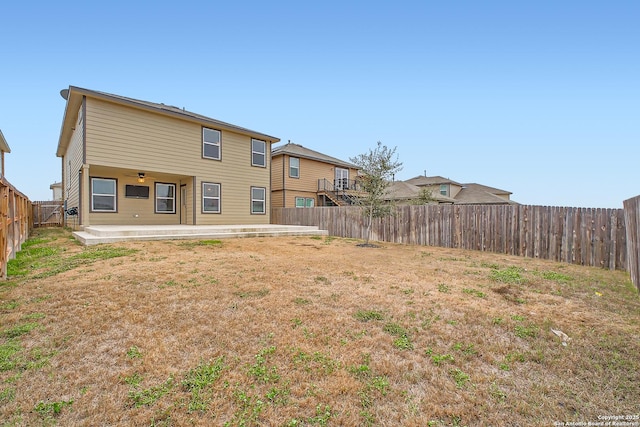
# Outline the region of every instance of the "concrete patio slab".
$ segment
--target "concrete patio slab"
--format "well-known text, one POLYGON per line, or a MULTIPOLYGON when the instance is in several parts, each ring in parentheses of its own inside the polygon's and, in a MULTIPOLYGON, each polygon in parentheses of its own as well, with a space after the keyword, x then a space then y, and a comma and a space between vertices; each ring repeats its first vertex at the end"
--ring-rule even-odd
POLYGON ((297 236, 328 235, 327 230, 322 230, 314 226, 303 226, 268 224, 257 224, 255 225, 141 225, 134 226, 112 225, 98 225, 85 227, 82 231, 72 232, 75 238, 85 245, 94 245, 104 243, 111 243, 136 240, 165 240, 188 239, 215 239, 241 237, 297 236))

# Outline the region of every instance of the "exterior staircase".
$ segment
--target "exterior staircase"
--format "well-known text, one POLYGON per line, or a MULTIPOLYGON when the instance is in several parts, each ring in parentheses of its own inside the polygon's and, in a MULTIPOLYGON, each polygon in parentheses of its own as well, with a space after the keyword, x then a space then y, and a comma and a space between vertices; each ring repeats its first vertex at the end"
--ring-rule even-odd
POLYGON ((318 195, 323 196, 327 198, 337 206, 345 206, 346 202, 340 199, 335 192, 329 191, 322 191, 318 193, 318 195))
POLYGON ((342 185, 336 185, 326 179, 318 179, 318 196, 324 196, 337 206, 347 206, 357 204, 357 194, 359 191, 359 187, 355 181, 346 181, 339 183, 342 185))

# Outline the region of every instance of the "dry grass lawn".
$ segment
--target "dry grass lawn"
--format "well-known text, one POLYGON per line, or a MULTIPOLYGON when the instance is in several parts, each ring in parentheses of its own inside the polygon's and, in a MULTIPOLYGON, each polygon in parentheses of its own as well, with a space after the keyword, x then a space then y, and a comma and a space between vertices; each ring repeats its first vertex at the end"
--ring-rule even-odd
POLYGON ((221 241, 133 242, 84 248, 73 241, 65 230, 37 230, 17 260, 11 262, 9 280, 0 284, 0 423, 4 426, 443 426, 539 426, 575 422, 597 422, 608 416, 638 417, 640 397, 640 299, 627 274, 538 260, 450 249, 382 244, 377 248, 361 248, 355 240, 319 237, 229 239, 221 241), (565 342, 552 329, 568 334, 565 342))

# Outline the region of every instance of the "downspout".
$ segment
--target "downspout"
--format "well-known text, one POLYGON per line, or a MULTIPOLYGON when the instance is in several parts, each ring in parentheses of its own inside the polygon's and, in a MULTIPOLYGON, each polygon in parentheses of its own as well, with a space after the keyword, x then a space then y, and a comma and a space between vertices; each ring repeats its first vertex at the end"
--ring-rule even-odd
MULTIPOLYGON (((84 222, 85 216, 83 211, 85 203, 88 207, 91 206, 89 199, 91 196, 89 190, 89 176, 88 172, 89 168, 87 164, 87 147, 86 124, 87 120, 86 113, 86 104, 87 98, 83 95, 82 108, 82 151, 83 155, 82 168, 82 175, 79 179, 78 187, 78 224, 80 229, 84 229, 85 224, 84 222), (87 200, 84 199, 85 191, 87 192, 87 200)), ((87 219, 88 221, 88 214, 87 219)))
POLYGON ((287 156, 283 154, 283 159, 282 178, 283 206, 284 209, 286 206, 286 191, 285 182, 286 184, 285 172, 286 168, 285 167, 287 156))
MULTIPOLYGON (((268 143, 268 159, 269 160, 265 159, 267 167, 267 171, 269 178, 269 189, 268 194, 269 202, 268 207, 269 221, 268 219, 269 224, 272 224, 273 218, 273 200, 272 202, 273 194, 273 188, 272 165, 272 149, 273 141, 269 140, 268 143)), ((264 150, 266 151, 266 146, 264 150)), ((265 198, 267 195, 265 193, 265 198)), ((266 158, 266 152, 265 156, 266 158)))
POLYGON ((61 224, 63 228, 67 226, 66 221, 67 221, 66 208, 67 208, 66 203, 66 191, 65 186, 66 184, 64 179, 65 173, 65 154, 61 158, 61 178, 60 182, 62 186, 61 191, 62 212, 61 213, 61 224))
POLYGON ((83 96, 82 109, 82 129, 83 143, 83 164, 87 164, 87 155, 86 150, 87 152, 86 133, 86 123, 87 119, 86 114, 86 100, 87 100, 86 96, 83 96))
POLYGON ((60 181, 62 185, 61 195, 61 199, 62 201, 66 200, 65 182, 64 178, 65 174, 65 170, 64 163, 65 157, 64 154, 61 158, 61 177, 60 181))

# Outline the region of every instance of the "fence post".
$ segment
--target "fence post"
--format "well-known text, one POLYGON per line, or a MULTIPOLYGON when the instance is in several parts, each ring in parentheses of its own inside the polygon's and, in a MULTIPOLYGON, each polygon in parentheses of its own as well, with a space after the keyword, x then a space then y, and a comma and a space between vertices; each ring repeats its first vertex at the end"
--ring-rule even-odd
POLYGON ((22 244, 28 237, 31 228, 32 220, 31 210, 32 206, 28 198, 17 190, 3 177, 0 180, 0 278, 6 279, 8 260, 15 257, 16 252, 20 250, 22 244))
POLYGON ((632 282, 640 292, 640 218, 640 196, 623 201, 627 244, 627 269, 630 274, 632 282))

